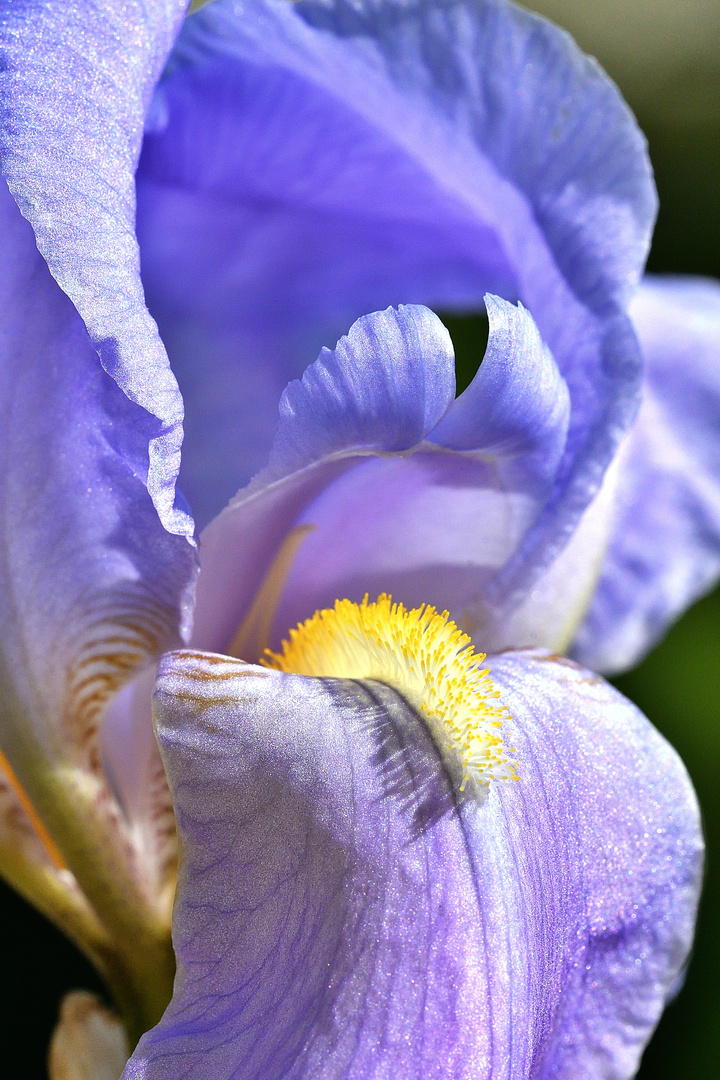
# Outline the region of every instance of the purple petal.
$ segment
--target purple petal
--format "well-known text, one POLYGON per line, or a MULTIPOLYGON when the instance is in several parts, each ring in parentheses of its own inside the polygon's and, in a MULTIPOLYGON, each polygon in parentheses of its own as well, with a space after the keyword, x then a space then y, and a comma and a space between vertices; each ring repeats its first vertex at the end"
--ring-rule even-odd
MULTIPOLYGON (((567 389, 526 311, 489 300, 502 317, 492 320, 488 370, 470 390, 471 399, 452 404, 452 352, 446 329, 428 309, 411 306, 363 317, 332 353, 326 349, 298 383, 290 384, 281 402, 281 418, 269 465, 204 532, 193 642, 199 647, 225 652, 292 528, 310 526, 273 606, 277 611, 266 644, 277 647, 291 626, 342 596, 356 600, 388 590, 409 605, 425 602, 449 609, 457 620, 478 633, 484 649, 505 632, 483 600, 497 572, 503 568, 540 512, 558 467, 567 431, 567 389), (447 431, 446 443, 473 441, 478 449, 463 453, 433 444, 447 431), (475 433, 469 425, 474 400, 479 415, 475 433), (490 408, 482 399, 482 387, 493 396, 490 408)), ((528 642, 557 645, 556 625, 578 606, 574 594, 550 616, 542 610, 540 632, 534 624, 528 642)), ((244 659, 256 660, 263 652, 244 652, 244 659)), ((574 583, 585 583, 582 571, 574 583)))
POLYGON ((420 306, 401 306, 397 311, 390 309, 360 318, 333 350, 323 349, 317 361, 308 368, 300 381, 289 383, 279 404, 280 420, 270 459, 270 472, 280 477, 340 452, 346 454, 353 449, 401 451, 414 447, 431 433, 453 402, 455 389, 454 352, 448 331, 432 312, 420 306))
POLYGON ((136 425, 137 409, 102 369, 82 320, 38 253, 33 233, 3 183, 0 191, 0 407, 3 437, 0 447, 0 498, 3 526, 0 554, 0 612, 3 696, 2 747, 33 799, 45 800, 54 769, 90 777, 80 796, 72 787, 73 810, 80 814, 85 797, 101 817, 106 814, 118 825, 99 762, 98 730, 106 703, 135 670, 166 649, 180 643, 188 632, 196 554, 184 537, 170 535, 162 525, 136 466, 146 451, 145 431, 136 425), (103 788, 103 799, 93 794, 95 783, 103 788))
POLYGON ((44 0, 13 0, 0 5, 0 107, 4 116, 0 141, 0 166, 20 210, 33 226, 37 244, 56 280, 78 309, 103 366, 134 405, 123 410, 135 429, 145 433, 132 467, 145 481, 165 525, 170 532, 192 536, 192 524, 186 512, 174 504, 174 485, 179 467, 183 405, 155 324, 145 307, 135 230, 134 174, 148 102, 187 7, 187 0, 112 0, 69 0, 58 5, 44 0))
POLYGON ((527 312, 488 294, 485 299, 490 329, 488 348, 475 378, 429 437, 432 442, 458 450, 480 450, 509 458, 528 486, 537 495, 554 480, 566 445, 570 408, 568 389, 549 350, 542 340, 533 319, 527 312))
POLYGON ((332 353, 325 349, 299 382, 290 384, 281 400, 279 425, 269 465, 203 533, 201 544, 202 571, 198 588, 193 641, 203 647, 226 651, 277 551, 303 511, 336 478, 374 452, 384 454, 409 450, 435 426, 453 400, 454 382, 453 354, 447 330, 429 310, 413 306, 362 317, 332 353))
POLYGON ((538 523, 537 536, 504 585, 511 590, 568 534, 593 495, 635 406, 639 363, 636 344, 621 307, 644 262, 655 203, 644 143, 616 90, 558 29, 499 0, 472 3, 309 3, 291 6, 272 0, 253 0, 239 8, 219 1, 188 22, 158 98, 140 169, 140 228, 146 286, 189 403, 188 488, 207 514, 262 462, 271 442, 274 403, 283 384, 363 313, 403 301, 460 308, 480 307, 486 290, 523 300, 570 386, 573 410, 563 486, 555 514, 538 523), (249 374, 262 367, 243 406, 249 374))
POLYGON ((720 442, 718 438, 720 410, 720 284, 694 279, 647 278, 631 309, 646 358, 647 370, 643 405, 622 457, 618 485, 618 509, 599 587, 588 616, 574 644, 574 654, 593 669, 615 673, 638 662, 689 604, 710 589, 720 574, 720 442))
POLYGON ((178 971, 174 999, 157 1027, 142 1038, 123 1080, 215 1080, 220 1076, 288 1080, 399 1076, 406 1080, 485 1080, 545 1074, 563 1080, 630 1078, 690 946, 702 861, 699 816, 692 788, 677 756, 632 704, 595 676, 543 654, 496 657, 492 671, 511 713, 521 781, 490 786, 485 802, 460 802, 423 721, 395 691, 381 684, 312 679, 270 672, 213 654, 171 653, 162 663, 156 697, 158 733, 173 790, 184 855, 173 924, 178 971))
POLYGON ((508 490, 495 463, 486 463, 457 455, 417 451, 409 458, 377 459, 359 464, 335 479, 303 509, 297 523, 314 526, 296 556, 274 621, 273 648, 300 621, 341 596, 359 602, 367 591, 372 599, 385 590, 409 606, 426 602, 450 611, 485 649, 499 631, 482 601, 494 576, 520 544, 523 535, 538 513, 538 503, 522 490, 508 490))

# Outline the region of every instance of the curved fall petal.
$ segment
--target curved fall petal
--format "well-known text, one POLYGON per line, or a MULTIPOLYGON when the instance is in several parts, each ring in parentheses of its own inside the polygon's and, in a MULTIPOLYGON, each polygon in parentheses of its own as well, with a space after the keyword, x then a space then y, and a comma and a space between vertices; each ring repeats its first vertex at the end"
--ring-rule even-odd
POLYGON ((394 1076, 409 1080, 516 1080, 538 1075, 609 1080, 630 1078, 689 949, 702 861, 698 810, 689 780, 677 756, 633 705, 597 677, 545 654, 509 654, 492 660, 493 678, 510 710, 520 781, 490 785, 483 800, 460 800, 424 723, 397 692, 381 684, 281 675, 212 654, 181 652, 163 658, 156 695, 156 722, 185 851, 173 923, 178 972, 173 1000, 159 1025, 143 1037, 124 1074, 125 1080, 208 1080, 227 1075, 242 1080, 358 1080, 394 1076))
POLYGON ((711 280, 648 277, 630 308, 647 362, 643 406, 621 457, 618 472, 617 511, 597 593, 574 645, 574 655, 593 669, 615 673, 639 661, 684 609, 713 585, 720 573, 720 284, 711 280))
POLYGON ((568 388, 528 312, 488 294, 489 338, 486 355, 474 382, 452 405, 410 458, 364 462, 338 477, 305 508, 298 522, 313 528, 299 548, 275 620, 274 645, 297 623, 341 596, 360 601, 365 593, 389 591, 411 606, 426 602, 449 612, 487 648, 532 644, 560 647, 567 639, 566 623, 574 626, 587 598, 587 578, 595 579, 594 543, 585 539, 571 587, 549 610, 533 590, 512 629, 492 604, 498 580, 540 513, 555 480, 567 441, 569 410, 568 388))
POLYGON ((142 845, 131 840, 104 773, 98 734, 107 700, 143 665, 187 634, 195 571, 195 553, 184 537, 170 535, 163 526, 134 465, 145 444, 143 431, 134 426, 135 408, 99 364, 85 326, 38 252, 33 233, 3 183, 0 193, 0 408, 3 436, 0 446, 0 502, 3 526, 0 548, 0 683, 2 687, 0 746, 27 797, 84 891, 113 910, 103 915, 122 921, 135 902, 159 916, 162 871, 143 856, 142 845))
MULTIPOLYGON (((499 572, 539 515, 557 470, 567 434, 567 389, 527 312, 497 299, 489 299, 493 313, 487 368, 467 392, 477 401, 473 451, 450 449, 454 440, 469 439, 473 400, 453 402, 453 358, 448 332, 428 309, 412 305, 362 317, 332 352, 325 350, 299 382, 290 383, 281 401, 279 426, 268 466, 203 533, 193 643, 253 660, 262 655, 262 646, 276 645, 292 625, 341 596, 360 601, 365 593, 393 592, 407 604, 426 602, 449 609, 455 619, 481 631, 492 642, 500 631, 482 600, 499 572), (265 582, 275 580, 273 604, 263 601, 271 619, 263 640, 252 648, 230 645, 265 582), (302 530, 302 538, 282 571, 277 566, 302 530)), ((544 637, 529 640, 556 645, 555 623, 542 612, 544 637)))
POLYGON ((187 22, 153 106, 138 177, 140 237, 148 301, 163 330, 189 408, 184 484, 205 521, 266 459, 274 427, 274 406, 287 380, 300 374, 308 356, 333 343, 364 312, 409 302, 464 310, 481 307, 485 291, 521 300, 533 316, 570 387, 573 410, 565 464, 566 480, 556 513, 539 522, 528 553, 509 573, 508 589, 553 556, 598 488, 603 472, 636 406, 640 355, 622 306, 643 265, 656 203, 643 141, 617 90, 559 29, 503 0, 354 3, 253 0, 240 6, 218 0, 187 22))
POLYGON ((32 225, 39 248, 55 278, 80 313, 103 366, 129 399, 123 411, 140 433, 132 467, 145 482, 169 532, 192 536, 189 514, 174 504, 174 482, 178 472, 182 434, 182 401, 155 323, 146 309, 139 271, 139 255, 135 232, 135 173, 147 105, 186 10, 186 0, 68 0, 59 5, 43 0, 5 0, 0 5, 0 106, 4 118, 0 138, 0 168, 20 209, 32 225))

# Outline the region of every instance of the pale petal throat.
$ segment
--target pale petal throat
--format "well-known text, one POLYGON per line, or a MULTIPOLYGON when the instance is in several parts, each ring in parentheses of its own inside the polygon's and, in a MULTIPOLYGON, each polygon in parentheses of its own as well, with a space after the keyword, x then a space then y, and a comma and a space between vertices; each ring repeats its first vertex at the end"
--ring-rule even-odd
POLYGON ((470 639, 449 618, 449 614, 426 605, 409 610, 384 593, 372 604, 366 596, 361 604, 337 599, 334 608, 321 610, 292 630, 277 654, 267 649, 261 663, 276 670, 310 676, 381 681, 397 689, 424 718, 439 749, 462 763, 461 791, 469 787, 485 787, 489 781, 518 780, 512 749, 505 748, 500 728, 510 717, 490 679, 489 669, 481 667, 486 654, 476 653, 470 639))

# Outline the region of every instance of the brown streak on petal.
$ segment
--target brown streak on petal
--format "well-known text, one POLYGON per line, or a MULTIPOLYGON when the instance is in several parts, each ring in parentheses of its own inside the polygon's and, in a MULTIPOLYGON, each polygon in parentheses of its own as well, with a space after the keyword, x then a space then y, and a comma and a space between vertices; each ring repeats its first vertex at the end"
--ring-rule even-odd
POLYGON ((177 830, 170 792, 159 751, 153 761, 149 777, 151 816, 151 823, 157 847, 157 861, 159 880, 162 885, 176 877, 178 860, 177 830))
POLYGON ((185 678, 201 684, 227 682, 248 674, 257 674, 254 672, 233 671, 229 672, 194 672, 190 675, 185 675, 185 678))
POLYGON ((196 660, 202 662, 206 667, 226 666, 231 665, 239 670, 243 669, 247 666, 246 662, 233 657, 211 653, 197 652, 190 650, 176 650, 173 655, 184 660, 196 660))
POLYGON ((228 707, 237 706, 237 699, 232 696, 218 696, 211 699, 205 699, 199 698, 191 693, 180 691, 175 691, 172 695, 174 699, 192 707, 197 712, 202 712, 208 709, 219 706, 228 707))
POLYGON ((127 595, 124 604, 116 598, 97 604, 92 612, 83 612, 84 629, 70 651, 73 658, 67 667, 64 715, 65 725, 71 737, 69 741, 80 751, 92 773, 102 772, 102 766, 96 745, 100 718, 107 702, 144 662, 162 652, 174 632, 174 616, 171 610, 160 605, 153 606, 146 595, 127 595))
POLYGON ((562 654, 554 653, 550 653, 548 654, 541 654, 533 656, 532 659, 538 662, 551 662, 577 670, 582 670, 579 665, 562 654))

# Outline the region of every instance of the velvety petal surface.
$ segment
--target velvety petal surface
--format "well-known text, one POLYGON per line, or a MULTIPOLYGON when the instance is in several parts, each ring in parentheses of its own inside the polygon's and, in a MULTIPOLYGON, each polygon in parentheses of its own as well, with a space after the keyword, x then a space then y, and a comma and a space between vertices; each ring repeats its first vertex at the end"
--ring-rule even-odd
POLYGON ((508 481, 523 483, 538 499, 552 485, 565 449, 570 415, 570 402, 568 388, 551 353, 541 338, 536 324, 527 312, 493 296, 486 295, 485 302, 489 323, 488 347, 476 376, 430 435, 431 442, 456 450, 483 451, 508 460, 508 481))
POLYGON ((178 973, 173 1001, 159 1025, 143 1037, 124 1074, 125 1080, 341 1080, 401 1077, 405 1080, 500 1080, 544 1076, 614 1080, 631 1076, 690 945, 702 860, 698 809, 680 760, 636 708, 596 676, 545 654, 509 654, 492 660, 493 676, 510 711, 520 779, 516 784, 491 784, 483 801, 460 800, 424 723, 399 694, 382 684, 311 679, 269 671, 216 655, 182 652, 163 658, 156 693, 156 725, 173 792, 184 853, 174 918, 178 973))
MULTIPOLYGON (((184 537, 170 535, 162 525, 145 486, 134 467, 145 443, 145 432, 135 424, 136 408, 99 364, 84 323, 38 253, 33 233, 3 183, 0 193, 0 411, 3 436, 0 446, 0 507, 3 526, 0 548, 0 680, 2 687, 0 746, 71 871, 94 900, 111 907, 118 918, 136 902, 153 910, 159 901, 166 868, 156 863, 140 834, 131 839, 102 767, 98 734, 107 702, 137 669, 187 635, 195 572, 195 552, 184 537)), ((144 822, 151 838, 155 823, 144 822)))
POLYGON ((426 307, 404 306, 360 318, 333 350, 323 349, 317 361, 306 369, 302 379, 288 384, 280 403, 280 421, 271 453, 269 472, 280 477, 339 452, 344 454, 353 449, 403 451, 414 447, 431 433, 455 399, 454 353, 449 333, 437 317, 426 307))
POLYGON ((631 309, 647 362, 643 406, 623 453, 618 476, 617 512, 597 594, 574 645, 574 655, 594 669, 613 673, 637 663, 688 605, 712 587, 720 574, 720 284, 708 280, 653 277, 646 279, 631 309))
POLYGON ((638 350, 621 305, 642 267, 654 212, 654 194, 642 137, 614 87, 560 30, 502 0, 285 4, 279 0, 252 0, 241 7, 218 0, 187 22, 154 104, 138 177, 139 231, 149 304, 161 327, 189 407, 185 483, 204 521, 266 458, 274 426, 274 405, 285 383, 367 311, 407 302, 462 309, 481 307, 486 290, 524 302, 570 386, 573 409, 558 511, 538 524, 533 551, 509 573, 507 589, 516 587, 530 564, 538 569, 555 543, 562 543, 593 494, 636 404, 638 350))
MULTIPOLYGON (((467 393, 479 400, 476 428, 471 425, 472 402, 453 401, 453 356, 447 331, 428 309, 411 305, 361 318, 332 353, 326 349, 299 382, 289 384, 280 404, 280 422, 268 466, 203 533, 193 641, 197 646, 257 660, 265 645, 277 646, 292 625, 340 597, 361 601, 363 595, 390 591, 406 604, 434 603, 471 629, 482 628, 483 647, 496 640, 501 627, 484 600, 497 575, 540 514, 561 458, 567 432, 568 390, 526 310, 491 298, 493 314, 488 360, 467 393), (266 581, 275 581, 273 600, 262 600, 270 618, 265 636, 251 647, 245 634, 242 648, 230 644, 266 581), (300 529, 303 537, 280 575, 277 566, 300 529), (452 441, 474 443, 474 450, 452 450, 452 441)), ((551 616, 542 611, 543 628, 534 627, 527 641, 558 645, 556 624, 567 616, 567 605, 559 604, 551 616)))
POLYGON ((139 439, 131 467, 146 483, 166 527, 173 533, 192 535, 192 524, 187 513, 174 503, 174 484, 179 466, 182 435, 182 401, 155 323, 146 309, 139 273, 139 255, 135 232, 135 173, 147 105, 187 8, 187 0, 69 0, 59 4, 43 0, 4 0, 0 5, 0 168, 21 211, 33 226, 38 246, 56 280, 78 309, 103 366, 129 399, 124 414, 143 438, 139 439))

